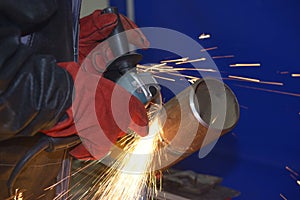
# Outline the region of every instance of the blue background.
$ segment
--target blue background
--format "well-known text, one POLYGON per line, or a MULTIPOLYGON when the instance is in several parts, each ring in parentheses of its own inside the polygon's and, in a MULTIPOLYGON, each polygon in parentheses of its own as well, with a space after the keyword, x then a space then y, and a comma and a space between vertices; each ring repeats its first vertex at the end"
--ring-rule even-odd
MULTIPOLYGON (((242 195, 236 199, 281 199, 280 193, 290 200, 300 199, 300 187, 285 168, 287 166, 300 173, 300 114, 300 97, 275 93, 240 87, 236 85, 240 85, 300 94, 300 78, 292 78, 290 73, 300 73, 299 53, 300 49, 300 0, 253 0, 249 1, 231 0, 223 1, 212 0, 208 1, 198 0, 181 1, 177 0, 160 0, 143 1, 135 1, 135 15, 136 23, 141 27, 147 27, 151 26, 169 28, 179 31, 200 42, 203 47, 219 46, 217 50, 208 52, 213 56, 234 54, 234 58, 214 60, 221 71, 226 71, 222 74, 225 78, 229 74, 256 78, 267 81, 283 82, 285 86, 274 86, 255 83, 225 80, 235 93, 241 105, 241 116, 237 127, 230 133, 221 138, 211 153, 203 159, 199 159, 196 153, 175 166, 181 169, 187 169, 223 177, 223 185, 239 190, 242 195), (261 63, 261 68, 229 68, 230 63, 261 63), (203 32, 211 34, 212 38, 205 40, 198 40, 198 36, 203 32), (279 74, 283 71, 288 71, 288 74, 279 74)), ((126 6, 125 1, 115 0, 110 3, 119 7, 121 11, 126 14, 126 6)), ((156 53, 150 50, 144 53, 146 58, 156 57, 156 53)))

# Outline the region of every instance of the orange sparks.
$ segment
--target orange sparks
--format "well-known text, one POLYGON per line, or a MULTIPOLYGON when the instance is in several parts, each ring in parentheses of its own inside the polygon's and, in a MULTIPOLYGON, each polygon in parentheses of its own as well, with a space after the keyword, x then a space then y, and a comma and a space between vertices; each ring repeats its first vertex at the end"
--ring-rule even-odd
POLYGON ((187 80, 192 84, 193 84, 201 78, 194 78, 192 79, 187 80))
POLYGON ((157 78, 169 81, 175 82, 175 79, 164 77, 156 75, 152 75, 156 78, 157 78))
POLYGON ((296 181, 296 182, 300 187, 300 180, 299 180, 292 174, 290 174, 290 177, 296 181))
POLYGON ((199 37, 199 39, 207 39, 211 37, 211 35, 209 34, 202 33, 199 37))
MULTIPOLYGON (((206 72, 210 72, 214 73, 218 71, 214 69, 195 68, 175 68, 171 66, 167 66, 166 63, 161 63, 163 64, 151 65, 152 66, 137 65, 138 70, 142 72, 145 72, 149 71, 153 74, 162 73, 176 72, 183 71, 191 71, 206 72)), ((163 76, 162 78, 164 78, 163 76)))
POLYGON ((259 83, 260 81, 260 80, 252 78, 248 78, 244 77, 236 76, 229 75, 228 77, 234 79, 245 80, 246 81, 255 82, 259 83))
POLYGON ((289 72, 287 71, 281 71, 283 72, 279 72, 279 74, 289 74, 289 72))
POLYGON ((300 74, 291 74, 292 77, 300 77, 300 74))
POLYGON ((233 132, 230 134, 235 137, 237 137, 237 134, 233 132))
POLYGON ((290 177, 296 181, 297 181, 297 178, 292 174, 290 174, 290 177))
POLYGON ((176 76, 181 77, 192 79, 197 79, 198 78, 199 80, 199 77, 192 76, 188 75, 179 74, 175 73, 166 73, 168 74, 176 76))
POLYGON ((15 191, 15 196, 14 194, 13 200, 23 200, 24 196, 23 197, 23 192, 21 190, 17 189, 15 191))
POLYGON ((215 59, 228 58, 232 58, 235 56, 233 55, 227 55, 223 56, 214 56, 211 58, 215 59))
POLYGON ((205 58, 200 58, 198 59, 190 60, 179 62, 174 63, 177 65, 182 64, 191 63, 195 62, 204 61, 207 59, 205 58))
POLYGON ((184 57, 184 58, 169 60, 164 60, 160 62, 162 63, 166 63, 179 62, 183 62, 188 60, 190 58, 188 57, 184 57))
POLYGON ((236 84, 235 86, 249 89, 253 89, 263 91, 274 93, 286 95, 298 97, 300 97, 300 94, 288 92, 280 91, 276 90, 272 90, 263 88, 254 87, 242 85, 238 85, 236 84))
POLYGON ((143 71, 145 72, 149 71, 152 72, 154 70, 158 70, 164 67, 169 68, 171 67, 165 65, 168 63, 161 63, 163 64, 158 64, 149 66, 137 65, 137 67, 138 69, 143 71))
POLYGON ((163 64, 157 64, 148 66, 137 64, 137 68, 139 69, 148 70, 150 68, 174 68, 170 66, 165 65, 167 64, 165 63, 161 63, 163 64))
POLYGON ((154 154, 157 148, 158 141, 160 141, 159 134, 161 130, 161 125, 159 120, 156 116, 151 123, 149 127, 149 135, 143 138, 134 138, 133 144, 125 147, 124 152, 121 153, 116 161, 111 168, 107 173, 107 177, 101 180, 101 183, 97 186, 97 191, 92 199, 109 199, 107 200, 118 199, 128 200, 137 199, 141 199, 144 190, 148 187, 154 189, 154 191, 147 194, 149 197, 150 193, 155 194, 156 186, 155 176, 152 172, 153 168, 154 154), (137 156, 142 154, 143 152, 143 156, 137 156), (130 183, 130 186, 127 184, 130 183))
POLYGON ((201 50, 201 52, 203 52, 217 49, 219 48, 216 46, 214 47, 206 48, 201 50))
POLYGON ((280 197, 285 200, 287 200, 287 199, 284 195, 280 193, 280 197))
POLYGON ((170 68, 166 69, 160 69, 160 72, 167 72, 182 71, 195 71, 210 72, 217 72, 216 70, 212 69, 205 69, 201 68, 203 69, 195 68, 170 68))
POLYGON ((230 67, 259 67, 262 65, 259 63, 256 63, 252 64, 231 64, 230 67))
POLYGON ((300 175, 288 166, 286 166, 285 169, 288 170, 288 171, 296 176, 298 176, 300 175))
POLYGON ((264 84, 272 85, 283 86, 284 84, 280 82, 274 82, 266 81, 262 81, 258 79, 244 77, 236 76, 229 75, 228 78, 232 79, 236 79, 246 81, 254 82, 264 84))
POLYGON ((280 82, 272 82, 264 81, 260 81, 260 83, 265 84, 274 85, 283 86, 284 84, 280 82))
POLYGON ((248 107, 243 105, 240 105, 240 108, 247 109, 248 111, 248 107))

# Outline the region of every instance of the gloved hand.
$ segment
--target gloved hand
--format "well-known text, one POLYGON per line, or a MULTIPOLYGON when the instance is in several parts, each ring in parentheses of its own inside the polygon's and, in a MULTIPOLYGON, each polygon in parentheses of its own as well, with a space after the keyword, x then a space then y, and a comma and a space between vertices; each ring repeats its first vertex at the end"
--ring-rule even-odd
MULTIPOLYGON (((109 37, 111 33, 117 25, 117 15, 110 13, 102 14, 101 10, 95 10, 92 14, 85 17, 80 20, 79 52, 79 64, 82 64, 84 60, 86 65, 84 66, 85 70, 94 73, 104 72, 106 65, 113 57, 113 56, 108 43, 103 41, 109 37), (85 60, 87 57, 88 61, 85 60)), ((129 32, 126 32, 128 40, 128 42, 140 48, 145 49, 149 47, 149 42, 145 36, 133 21, 124 16, 120 14, 121 21, 125 30, 134 30, 129 32)))
MULTIPOLYGON (((102 14, 100 9, 88 16, 80 20, 79 60, 80 64, 84 63, 80 70, 80 76, 75 80, 79 80, 75 86, 76 95, 77 94, 73 103, 72 110, 68 109, 69 120, 59 124, 49 131, 44 133, 54 137, 58 135, 63 136, 79 133, 83 141, 84 145, 80 145, 70 152, 72 155, 80 159, 100 158, 107 154, 112 145, 116 140, 120 136, 129 128, 133 130, 137 133, 143 136, 147 133, 147 128, 148 120, 144 106, 139 100, 129 94, 126 90, 108 80, 101 78, 98 84, 96 96, 97 101, 96 106, 97 120, 89 115, 94 112, 93 93, 88 93, 93 87, 101 72, 105 70, 106 64, 113 56, 108 44, 102 41, 108 37, 115 27, 117 23, 117 18, 115 14, 102 14), (119 91, 117 97, 118 102, 115 107, 118 107, 116 115, 119 119, 115 119, 112 115, 111 101, 113 88, 117 88, 116 91, 119 91), (131 97, 130 104, 123 104, 125 99, 131 97), (124 115, 129 107, 130 117, 124 115), (95 131, 99 126, 104 129, 95 131), (74 110, 74 114, 70 113, 74 110), (82 71, 91 72, 86 73, 82 71), (97 74, 96 76, 91 74, 97 74)), ((132 21, 121 15, 121 20, 125 30, 134 29, 127 37, 129 42, 141 48, 147 48, 149 44, 148 40, 132 21)), ((78 71, 78 66, 68 63, 63 64, 72 73, 74 78, 74 70, 78 71)))
POLYGON ((47 55, 35 55, 32 49, 20 43, 20 30, 13 25, 0 26, 0 102, 0 140, 4 140, 16 136, 30 136, 36 134, 39 130, 50 128, 58 122, 64 114, 64 112, 71 104, 71 97, 73 86, 73 81, 70 75, 63 69, 57 66, 54 57, 47 55))
POLYGON ((86 72, 75 63, 60 63, 60 66, 68 70, 75 81, 75 94, 72 106, 72 108, 68 110, 69 119, 58 124, 53 128, 47 131, 42 131, 46 134, 54 137, 61 136, 67 136, 77 134, 81 137, 84 147, 82 145, 75 148, 71 153, 74 156, 80 159, 99 159, 106 155, 112 146, 116 141, 118 137, 123 136, 126 131, 130 129, 142 136, 146 135, 148 130, 147 126, 148 122, 147 113, 143 104, 136 98, 130 94, 124 89, 118 85, 98 75, 86 72))
MULTIPOLYGON (((106 154, 112 143, 106 141, 98 142, 93 135, 95 133, 93 128, 97 126, 99 122, 103 128, 102 136, 106 134, 110 141, 115 142, 116 138, 125 131, 129 127, 142 135, 146 133, 144 129, 140 130, 133 122, 142 125, 147 125, 146 111, 141 103, 133 97, 132 103, 130 108, 131 118, 123 115, 128 105, 120 105, 122 120, 117 120, 122 123, 117 126, 113 118, 111 110, 105 110, 110 108, 110 92, 114 88, 115 84, 105 79, 99 82, 104 86, 96 87, 97 95, 87 93, 93 87, 91 80, 98 79, 99 75, 92 78, 88 74, 84 74, 83 78, 76 87, 75 98, 73 105, 74 114, 70 108, 67 111, 69 118, 58 123, 65 111, 71 104, 71 96, 73 85, 73 81, 69 73, 65 70, 57 66, 55 58, 48 56, 34 55, 31 49, 21 44, 20 41, 21 32, 25 32, 31 28, 32 24, 31 22, 27 24, 21 29, 10 27, 9 21, 6 26, 1 26, 0 37, 2 42, 0 44, 0 68, 1 72, 0 83, 0 99, 3 103, 0 109, 0 140, 9 138, 18 135, 32 135, 41 130, 47 134, 54 137, 61 137, 70 135, 80 133, 82 139, 88 141, 87 144, 92 147, 87 149, 91 152, 92 156, 83 146, 79 146, 72 151, 73 155, 79 158, 89 158, 94 157, 98 158, 106 154), (96 112, 97 120, 89 121, 89 116, 95 107, 97 107, 96 112), (89 103, 96 98, 97 104, 91 104, 89 103)), ((74 75, 73 70, 77 71, 79 67, 73 64, 69 63, 68 71, 74 75)), ((130 96, 128 92, 124 91, 120 96, 121 100, 130 96)), ((118 91, 123 89, 116 85, 118 91)))

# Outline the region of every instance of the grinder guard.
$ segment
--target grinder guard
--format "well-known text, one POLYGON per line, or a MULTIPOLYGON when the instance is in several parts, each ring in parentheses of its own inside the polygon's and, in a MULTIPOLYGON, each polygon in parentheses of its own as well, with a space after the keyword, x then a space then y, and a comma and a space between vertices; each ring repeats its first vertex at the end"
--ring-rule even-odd
POLYGON ((142 59, 142 55, 133 52, 129 52, 129 48, 127 36, 124 32, 124 28, 120 19, 117 7, 108 7, 101 12, 106 13, 113 13, 117 15, 117 25, 111 34, 111 36, 109 39, 109 44, 115 59, 108 63, 106 70, 103 74, 104 77, 120 85, 136 97, 147 107, 149 103, 155 99, 155 101, 159 101, 160 97, 160 88, 158 84, 151 74, 152 73, 138 73, 135 67, 142 59))

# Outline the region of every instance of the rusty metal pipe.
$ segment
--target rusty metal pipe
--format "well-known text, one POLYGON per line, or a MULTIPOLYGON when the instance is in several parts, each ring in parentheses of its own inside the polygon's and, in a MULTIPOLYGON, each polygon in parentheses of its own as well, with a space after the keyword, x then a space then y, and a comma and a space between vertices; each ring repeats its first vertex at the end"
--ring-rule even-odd
POLYGON ((163 122, 161 136, 164 144, 162 146, 160 150, 160 165, 156 168, 166 168, 180 161, 193 153, 217 140, 222 135, 229 132, 236 126, 240 114, 239 105, 235 95, 229 87, 221 81, 214 79, 201 79, 184 90, 169 101, 164 106, 164 110, 161 119, 163 122))

